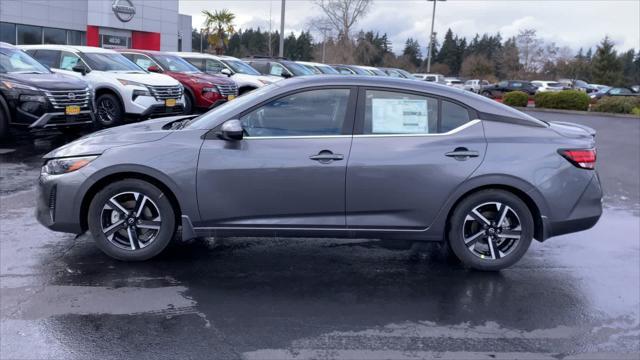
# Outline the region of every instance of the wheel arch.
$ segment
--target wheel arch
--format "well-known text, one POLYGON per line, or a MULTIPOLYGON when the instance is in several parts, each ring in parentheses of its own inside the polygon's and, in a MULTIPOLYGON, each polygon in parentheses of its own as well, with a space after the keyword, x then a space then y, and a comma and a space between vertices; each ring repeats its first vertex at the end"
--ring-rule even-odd
POLYGON ((116 181, 127 179, 136 179, 145 181, 150 183, 162 190, 167 196, 174 209, 177 224, 179 224, 182 212, 182 209, 174 190, 157 176, 149 175, 149 174, 133 170, 118 171, 107 174, 101 177, 91 184, 87 190, 83 193, 79 210, 79 222, 84 233, 88 228, 88 212, 91 201, 99 191, 108 185, 116 181))
POLYGON ((117 99, 118 99, 123 110, 126 114, 126 109, 124 101, 120 92, 113 88, 105 86, 95 89, 94 101, 98 102, 97 101, 98 97, 104 94, 108 94, 115 95, 117 99))
POLYGON ((546 202, 543 197, 533 185, 521 179, 515 177, 499 175, 487 175, 469 180, 459 187, 441 211, 439 216, 432 226, 435 229, 441 229, 443 234, 447 234, 449 230, 450 218, 453 212, 460 202, 470 195, 483 190, 494 189, 503 190, 512 193, 523 201, 532 213, 534 224, 534 238, 542 242, 546 237, 545 223, 544 219, 548 213, 548 208, 546 202))
POLYGON ((7 124, 11 123, 11 118, 10 120, 11 114, 8 105, 7 101, 5 100, 3 95, 1 93, 0 95, 0 112, 1 112, 6 116, 7 124))

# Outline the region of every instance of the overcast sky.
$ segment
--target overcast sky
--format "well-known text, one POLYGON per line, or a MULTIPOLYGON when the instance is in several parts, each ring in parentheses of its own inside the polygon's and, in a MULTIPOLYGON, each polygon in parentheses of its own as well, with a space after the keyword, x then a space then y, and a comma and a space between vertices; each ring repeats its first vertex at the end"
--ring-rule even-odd
MULTIPOLYGON (((504 38, 516 35, 519 29, 534 28, 545 41, 553 41, 559 46, 568 46, 573 49, 594 47, 606 34, 612 38, 618 50, 640 49, 640 0, 575 0, 571 1, 537 0, 522 1, 518 0, 448 0, 437 4, 435 28, 441 43, 446 30, 450 28, 456 33, 471 38, 477 33, 501 33, 504 38)), ((375 0, 370 12, 356 25, 356 29, 371 30, 389 34, 395 52, 401 52, 408 37, 418 39, 425 53, 431 19, 432 3, 424 0, 375 0)), ((192 15, 194 27, 202 27, 203 18, 200 13, 202 9, 215 10, 226 8, 236 14, 236 28, 269 28, 270 9, 273 30, 279 29, 280 9, 281 0, 180 0, 180 13, 192 15)), ((320 11, 311 0, 286 0, 285 33, 307 30, 310 19, 318 16, 320 11)))

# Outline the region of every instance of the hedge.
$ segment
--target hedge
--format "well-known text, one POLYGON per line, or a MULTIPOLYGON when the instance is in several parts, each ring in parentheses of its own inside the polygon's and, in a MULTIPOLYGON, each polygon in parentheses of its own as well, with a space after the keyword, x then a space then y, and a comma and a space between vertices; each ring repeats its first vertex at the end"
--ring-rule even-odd
POLYGON ((586 111, 589 107, 589 96, 584 92, 573 90, 564 90, 566 91, 554 92, 543 92, 535 95, 535 106, 538 108, 560 109, 571 110, 579 110, 586 111))
POLYGON ((600 99, 597 103, 592 106, 592 111, 601 112, 605 112, 627 114, 634 114, 640 116, 640 96, 623 96, 617 97, 611 96, 613 97, 607 97, 600 99))
POLYGON ((513 91, 507 93, 503 95, 502 102, 506 105, 517 107, 526 107, 528 103, 529 98, 528 94, 521 91, 513 91))

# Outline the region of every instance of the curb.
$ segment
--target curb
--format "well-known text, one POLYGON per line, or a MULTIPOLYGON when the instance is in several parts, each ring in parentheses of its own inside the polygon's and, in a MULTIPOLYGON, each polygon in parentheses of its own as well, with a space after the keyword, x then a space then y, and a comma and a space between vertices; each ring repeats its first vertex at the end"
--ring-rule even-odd
POLYGON ((640 120, 640 116, 635 115, 631 114, 623 114, 600 112, 583 111, 575 110, 551 109, 544 108, 526 107, 513 107, 516 109, 526 112, 539 112, 554 113, 571 114, 587 116, 601 116, 623 118, 631 118, 635 119, 640 120))

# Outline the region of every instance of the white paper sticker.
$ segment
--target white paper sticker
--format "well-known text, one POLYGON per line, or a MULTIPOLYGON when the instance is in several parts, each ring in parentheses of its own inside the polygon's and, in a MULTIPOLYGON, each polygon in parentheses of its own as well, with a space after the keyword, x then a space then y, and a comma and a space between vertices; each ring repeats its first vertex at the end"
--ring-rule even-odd
POLYGON ((428 109, 427 100, 405 99, 389 99, 379 98, 377 99, 372 99, 372 133, 388 133, 392 134, 397 133, 429 133, 428 109))

